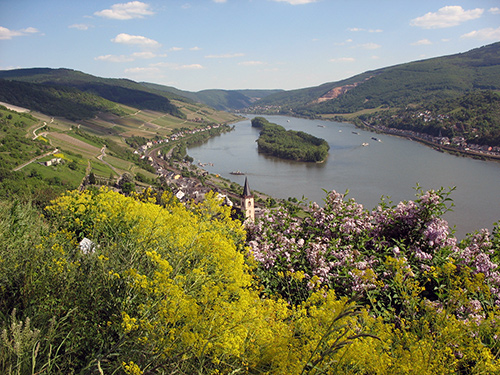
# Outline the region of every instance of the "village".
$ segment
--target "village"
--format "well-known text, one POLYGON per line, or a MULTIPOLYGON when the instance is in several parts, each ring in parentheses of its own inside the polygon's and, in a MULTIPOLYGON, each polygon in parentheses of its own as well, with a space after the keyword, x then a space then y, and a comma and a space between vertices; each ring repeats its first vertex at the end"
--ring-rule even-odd
MULTIPOLYGON (((410 139, 430 144, 440 150, 454 151, 475 156, 482 156, 496 159, 500 159, 500 147, 497 146, 481 145, 468 142, 463 136, 456 136, 451 138, 441 135, 435 136, 425 133, 409 130, 393 128, 378 124, 374 125, 363 120, 364 125, 369 128, 380 132, 410 138, 410 139)), ((445 115, 433 115, 428 111, 416 113, 415 117, 422 118, 424 122, 436 121, 443 121, 449 117, 445 115)))
POLYGON ((204 200, 206 194, 212 191, 216 193, 224 205, 234 208, 236 212, 240 212, 244 219, 252 219, 262 214, 262 204, 255 204, 247 180, 243 187, 222 179, 219 175, 212 176, 201 167, 211 163, 195 163, 187 155, 181 160, 173 160, 172 154, 178 143, 172 145, 166 153, 161 150, 166 144, 180 141, 185 138, 191 136, 224 126, 224 124, 211 124, 201 128, 179 131, 166 138, 160 140, 148 141, 133 152, 142 160, 147 160, 155 170, 159 180, 168 187, 180 202, 192 202, 198 203, 204 200), (251 198, 251 209, 248 202, 251 198))

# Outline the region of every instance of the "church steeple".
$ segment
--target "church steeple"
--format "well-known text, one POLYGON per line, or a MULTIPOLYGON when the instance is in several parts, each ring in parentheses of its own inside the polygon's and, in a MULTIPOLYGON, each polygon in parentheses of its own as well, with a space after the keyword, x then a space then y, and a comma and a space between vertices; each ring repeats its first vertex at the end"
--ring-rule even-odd
POLYGON ((254 221, 255 217, 254 198, 249 186, 247 177, 245 177, 245 180, 243 192, 241 200, 241 206, 243 213, 245 217, 245 221, 254 221))
POLYGON ((247 177, 245 177, 245 180, 243 193, 243 197, 252 196, 249 186, 247 177))

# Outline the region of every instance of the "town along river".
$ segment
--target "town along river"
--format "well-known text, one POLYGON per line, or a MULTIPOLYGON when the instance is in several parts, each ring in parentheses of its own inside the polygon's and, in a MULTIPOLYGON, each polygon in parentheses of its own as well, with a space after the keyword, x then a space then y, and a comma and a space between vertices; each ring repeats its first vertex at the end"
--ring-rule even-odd
POLYGON ((256 141, 259 135, 259 130, 251 127, 250 118, 236 124, 233 131, 211 139, 202 145, 188 149, 188 154, 198 163, 213 163, 203 168, 213 174, 218 174, 243 186, 246 175, 252 190, 257 190, 277 198, 304 197, 321 205, 326 195, 325 190, 343 193, 349 190, 349 196, 368 209, 376 208, 382 196, 389 196, 395 204, 402 200, 415 200, 415 188, 418 183, 424 190, 456 186, 456 190, 450 195, 456 207, 443 218, 457 229, 456 235, 460 240, 467 233, 483 228, 492 229, 493 223, 500 220, 500 162, 483 161, 442 153, 416 142, 403 138, 360 130, 350 124, 327 121, 301 119, 289 117, 265 115, 267 120, 290 129, 303 131, 326 140, 330 146, 329 156, 324 163, 303 163, 283 160, 258 153, 256 141), (242 171, 245 175, 232 175, 231 171, 242 171))

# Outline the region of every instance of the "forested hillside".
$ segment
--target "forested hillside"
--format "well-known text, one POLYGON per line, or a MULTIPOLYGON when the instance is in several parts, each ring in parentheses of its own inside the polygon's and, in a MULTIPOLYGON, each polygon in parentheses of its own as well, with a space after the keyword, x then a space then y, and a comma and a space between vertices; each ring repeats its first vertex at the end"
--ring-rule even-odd
POLYGON ((364 109, 371 109, 383 106, 390 108, 422 103, 430 100, 455 98, 469 91, 481 89, 500 90, 500 43, 496 43, 463 53, 408 63, 367 72, 343 81, 325 84, 320 86, 276 94, 265 98, 255 103, 256 107, 270 106, 283 112, 309 116, 324 114, 351 113, 364 109), (331 91, 348 85, 352 86, 343 94, 328 100, 319 100, 331 91))
POLYGON ((85 92, 69 87, 53 86, 23 82, 0 80, 0 101, 27 108, 52 116, 64 117, 70 120, 79 120, 91 118, 104 111, 123 116, 124 112, 119 109, 116 104, 93 93, 85 92))
MULTIPOLYGON (((0 78, 9 81, 18 81, 37 84, 33 90, 40 90, 39 87, 46 86, 53 92, 59 90, 62 92, 61 97, 70 88, 77 89, 73 91, 78 94, 76 90, 80 92, 100 97, 110 101, 130 106, 141 109, 147 109, 165 112, 178 117, 183 117, 182 112, 168 99, 187 100, 187 99, 173 94, 152 90, 132 81, 123 79, 109 79, 97 77, 77 71, 65 69, 32 68, 34 69, 24 69, 4 71, 0 71, 0 78)), ((12 104, 17 104, 9 100, 3 100, 12 104)), ((49 102, 55 98, 48 98, 49 102)), ((80 116, 86 116, 85 112, 80 116)))

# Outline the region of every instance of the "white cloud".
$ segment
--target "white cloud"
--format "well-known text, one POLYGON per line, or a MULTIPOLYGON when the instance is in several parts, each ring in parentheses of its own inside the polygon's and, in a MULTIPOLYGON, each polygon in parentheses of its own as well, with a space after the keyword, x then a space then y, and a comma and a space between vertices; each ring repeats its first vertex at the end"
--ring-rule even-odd
POLYGON ((245 55, 242 53, 227 53, 229 54, 215 55, 210 55, 204 56, 207 58, 232 58, 241 57, 245 55))
POLYGON ((476 30, 466 34, 462 35, 461 38, 468 38, 482 40, 500 40, 500 27, 499 27, 495 29, 491 28, 487 28, 479 30, 476 30))
POLYGON ((373 29, 355 28, 349 28, 348 30, 352 32, 363 32, 376 33, 380 33, 384 31, 381 29, 373 29))
MULTIPOLYGON (((126 55, 113 55, 109 54, 96 57, 94 60, 101 61, 111 62, 115 63, 130 62, 134 61, 138 59, 151 59, 159 56, 152 52, 136 52, 128 56, 126 55)), ((159 55, 162 57, 166 57, 166 55, 159 55)))
POLYGON ((192 51, 197 51, 201 50, 201 48, 197 46, 195 46, 189 49, 192 51))
MULTIPOLYGON (((131 55, 133 58, 148 59, 155 58, 157 55, 155 53, 151 52, 136 52, 131 55)), ((162 57, 166 57, 165 55, 162 57)))
POLYGON ((491 8, 487 11, 493 14, 500 14, 500 8, 496 7, 492 8, 491 8))
POLYGON ((226 3, 227 0, 212 0, 216 3, 226 3))
POLYGON ((357 46, 360 47, 364 49, 371 50, 377 49, 381 47, 381 45, 374 43, 364 43, 366 44, 361 44, 357 46))
POLYGON ((245 66, 255 66, 264 65, 264 62, 260 61, 246 61, 238 63, 238 65, 245 66))
POLYGON ((434 13, 430 12, 420 17, 411 20, 410 25, 420 27, 426 29, 445 28, 455 26, 467 21, 479 18, 485 10, 478 8, 470 10, 465 10, 460 6, 445 6, 434 13))
POLYGON ((4 27, 0 26, 0 40, 9 40, 17 36, 24 36, 30 34, 38 33, 39 31, 33 27, 29 27, 25 29, 17 30, 10 30, 4 27))
POLYGON ((130 35, 125 33, 120 33, 122 34, 118 34, 115 38, 111 39, 112 42, 126 44, 147 46, 156 47, 161 45, 156 41, 142 36, 130 35))
POLYGON ((160 71, 158 68, 154 67, 147 67, 143 68, 141 67, 137 67, 135 68, 131 68, 125 69, 125 73, 134 74, 145 74, 160 73, 160 71))
POLYGON ((288 3, 292 5, 298 5, 305 4, 314 3, 318 0, 274 0, 272 1, 279 2, 284 2, 288 3))
POLYGON ((430 45, 433 43, 430 40, 426 39, 422 39, 416 42, 410 44, 415 46, 419 45, 430 45))
POLYGON ((31 34, 38 33, 38 30, 37 29, 32 27, 29 27, 25 29, 21 29, 21 32, 24 34, 31 34))
POLYGON ((104 55, 94 58, 94 60, 101 61, 111 62, 115 63, 128 62, 134 61, 133 57, 122 55, 115 55, 107 54, 109 55, 104 55))
POLYGON ((94 14, 101 17, 120 20, 127 20, 137 18, 145 18, 143 17, 155 14, 150 10, 150 6, 148 4, 137 1, 131 1, 133 2, 113 4, 110 9, 105 9, 101 11, 95 12, 94 14))
POLYGON ((180 65, 178 68, 178 70, 193 70, 204 69, 204 67, 200 64, 191 64, 187 65, 180 65))
POLYGON ((204 67, 200 64, 189 64, 181 65, 176 63, 162 62, 160 63, 153 64, 150 66, 157 67, 162 67, 167 68, 173 70, 195 70, 204 69, 204 67))
POLYGON ((343 57, 339 58, 335 58, 328 60, 331 62, 354 62, 355 60, 354 58, 350 57, 343 57))
POLYGON ((172 47, 168 50, 173 51, 174 51, 174 52, 183 50, 183 48, 181 47, 172 47))
POLYGON ((67 27, 70 28, 74 28, 80 30, 87 30, 91 27, 92 27, 91 25, 83 24, 74 24, 67 27))
POLYGON ((343 42, 338 42, 333 44, 337 46, 342 46, 348 44, 348 43, 352 43, 353 41, 352 39, 348 39, 343 42))

